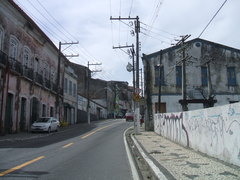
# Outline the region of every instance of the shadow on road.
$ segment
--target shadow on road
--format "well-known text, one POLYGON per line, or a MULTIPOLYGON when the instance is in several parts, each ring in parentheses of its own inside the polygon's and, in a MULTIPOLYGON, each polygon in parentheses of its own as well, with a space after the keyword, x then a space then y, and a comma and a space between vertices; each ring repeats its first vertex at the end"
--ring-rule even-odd
POLYGON ((45 133, 27 133, 23 134, 7 135, 4 137, 0 138, 0 148, 37 148, 49 145, 50 144, 55 143, 66 140, 67 139, 82 135, 87 132, 92 130, 92 129, 96 128, 96 124, 87 125, 89 124, 77 124, 67 127, 65 127, 59 130, 59 132, 54 132, 49 134, 45 133))

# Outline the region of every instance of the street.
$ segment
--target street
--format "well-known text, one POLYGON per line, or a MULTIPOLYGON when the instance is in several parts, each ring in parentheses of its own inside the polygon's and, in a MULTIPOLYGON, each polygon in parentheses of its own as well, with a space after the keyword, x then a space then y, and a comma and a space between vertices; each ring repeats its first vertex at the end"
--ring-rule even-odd
POLYGON ((104 121, 94 124, 95 127, 91 130, 75 137, 71 137, 70 133, 66 131, 66 137, 69 133, 70 138, 64 137, 64 132, 47 135, 40 134, 41 146, 37 146, 38 142, 38 138, 24 140, 20 143, 18 142, 18 147, 13 147, 1 146, 1 143, 5 144, 0 141, 0 178, 5 179, 75 179, 85 179, 83 180, 92 179, 109 179, 113 180, 116 179, 127 180, 132 179, 131 171, 125 149, 123 137, 123 132, 133 124, 120 119, 118 120, 104 121), (52 138, 56 140, 56 143, 52 142, 52 138))

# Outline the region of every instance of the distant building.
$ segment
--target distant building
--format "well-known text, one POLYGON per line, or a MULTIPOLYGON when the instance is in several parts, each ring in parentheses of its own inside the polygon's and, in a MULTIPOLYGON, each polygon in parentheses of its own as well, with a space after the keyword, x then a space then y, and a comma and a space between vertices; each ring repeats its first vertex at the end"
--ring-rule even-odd
POLYGON ((77 121, 77 112, 78 106, 77 87, 77 76, 72 68, 66 63, 65 67, 64 80, 64 121, 68 122, 68 124, 75 124, 77 121))
POLYGON ((159 112, 159 101, 160 103, 160 112, 177 112, 182 111, 182 107, 180 103, 183 102, 182 95, 183 76, 182 72, 183 50, 185 54, 186 70, 186 99, 188 110, 192 110, 221 105, 235 102, 239 102, 240 98, 240 50, 205 40, 197 38, 187 42, 183 45, 174 46, 148 55, 143 54, 143 60, 145 75, 145 94, 148 106, 151 106, 152 113, 156 113, 159 112))
MULTIPOLYGON (((128 86, 128 82, 116 81, 107 81, 99 79, 89 78, 89 95, 90 103, 91 119, 98 120, 98 119, 107 118, 122 117, 128 109, 132 108, 131 103, 132 105, 132 90, 128 86), (92 107, 91 104, 95 104, 92 107)), ((91 77, 91 71, 87 67, 71 62, 70 65, 74 70, 77 76, 78 92, 78 113, 77 122, 87 122, 86 105, 87 101, 88 93, 87 94, 88 88, 88 77, 91 77)))
POLYGON ((33 20, 16 5, 13 0, 6 1, 0 1, 0 83, 0 130, 1 134, 23 131, 27 131, 32 123, 42 116, 52 116, 59 117, 61 121, 63 114, 61 109, 62 107, 62 101, 63 85, 61 79, 63 78, 64 62, 63 60, 59 67, 60 71, 58 71, 58 50, 51 40, 46 35, 33 21, 33 20))

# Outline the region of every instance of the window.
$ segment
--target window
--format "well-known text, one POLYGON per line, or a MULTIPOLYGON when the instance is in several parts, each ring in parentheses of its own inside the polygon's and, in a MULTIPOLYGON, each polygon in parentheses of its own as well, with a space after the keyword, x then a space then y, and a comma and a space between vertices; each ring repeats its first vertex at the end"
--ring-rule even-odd
POLYGON ((42 106, 42 117, 46 117, 46 105, 44 103, 42 106))
POLYGON ((54 115, 54 108, 52 107, 50 107, 50 116, 53 117, 54 115))
POLYGON ((55 74, 55 69, 52 65, 50 71, 51 71, 50 74, 51 72, 50 78, 51 82, 55 83, 55 77, 56 79, 55 74))
POLYGON ((23 65, 26 67, 30 66, 28 65, 30 62, 30 52, 29 48, 25 47, 23 51, 23 65))
POLYGON ((66 78, 64 78, 64 93, 67 93, 68 91, 68 79, 66 78))
POLYGON ((176 66, 176 85, 177 87, 181 87, 182 85, 182 66, 176 66))
POLYGON ((72 95, 72 82, 73 81, 69 80, 69 95, 72 95))
POLYGON ((4 34, 3 28, 0 27, 0 50, 3 50, 3 46, 4 34))
POLYGON ((76 97, 76 84, 74 82, 73 87, 73 96, 76 97))
POLYGON ((201 78, 202 86, 207 86, 208 84, 208 80, 207 67, 206 66, 202 66, 201 69, 201 78))
POLYGON ((17 59, 18 51, 19 42, 18 42, 17 38, 16 38, 13 36, 11 36, 10 41, 9 58, 10 57, 14 59, 17 59))
POLYGON ((38 73, 39 65, 39 61, 37 57, 35 57, 34 62, 34 72, 38 73))
POLYGON ((227 72, 228 86, 236 86, 237 85, 236 82, 236 76, 235 67, 227 67, 227 72))
POLYGON ((155 86, 159 86, 160 82, 162 86, 163 84, 164 86, 164 67, 162 66, 155 66, 155 86), (161 81, 160 79, 161 76, 161 81), (160 69, 160 73, 159 71, 160 69))

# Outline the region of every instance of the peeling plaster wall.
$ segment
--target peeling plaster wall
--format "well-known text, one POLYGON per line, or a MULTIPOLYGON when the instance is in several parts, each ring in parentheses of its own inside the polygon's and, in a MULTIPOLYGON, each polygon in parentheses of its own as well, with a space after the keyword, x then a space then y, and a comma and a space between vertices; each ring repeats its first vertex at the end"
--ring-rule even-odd
POLYGON ((175 113, 155 114, 154 119, 154 131, 158 134, 184 146, 192 148, 197 151, 208 154, 208 155, 238 166, 240 166, 240 103, 234 103, 234 104, 192 111, 175 113))
MULTIPOLYGON (((204 40, 200 39, 196 39, 186 43, 186 56, 192 57, 186 61, 186 81, 187 99, 204 99, 203 94, 207 99, 208 91, 208 86, 202 86, 202 81, 201 66, 206 66, 206 62, 210 60, 210 71, 212 86, 212 92, 215 96, 217 102, 215 106, 226 104, 232 101, 240 101, 240 50, 229 47, 204 40), (236 85, 232 86, 228 86, 227 71, 227 67, 235 67, 236 79, 236 85)), ((161 92, 163 100, 162 102, 166 102, 167 108, 167 112, 175 112, 179 111, 178 102, 181 98, 182 91, 182 87, 176 87, 176 65, 181 66, 181 61, 182 57, 181 54, 180 47, 177 46, 163 50, 162 51, 162 64, 164 68, 164 82, 165 84, 161 86, 161 92), (173 99, 176 102, 174 107, 172 105, 173 99)), ((151 55, 147 55, 145 61, 148 61, 150 65, 148 74, 151 76, 152 101, 154 106, 158 101, 157 95, 159 91, 159 87, 155 85, 155 75, 159 76, 155 72, 155 66, 158 66, 160 63, 160 58, 161 50, 151 55)), ((189 110, 194 110, 203 108, 203 104, 188 104, 189 110)))
MULTIPOLYGON (((9 56, 10 42, 10 37, 14 37, 18 40, 18 45, 17 54, 14 60, 19 63, 19 68, 26 64, 23 63, 24 48, 28 48, 30 51, 29 55, 29 59, 27 67, 34 70, 37 65, 39 65, 37 72, 44 77, 43 73, 44 68, 49 70, 45 71, 45 78, 55 85, 57 77, 58 53, 58 49, 53 44, 40 30, 36 25, 27 18, 22 13, 9 3, 11 1, 0 1, 0 27, 2 27, 4 32, 3 47, 1 50, 9 56), (37 56, 39 64, 35 62, 37 56)), ((26 122, 26 126, 25 130, 29 130, 29 125, 31 122, 31 112, 30 102, 33 97, 36 97, 40 102, 39 115, 42 116, 42 105, 44 104, 46 107, 46 115, 50 116, 50 107, 54 108, 53 111, 53 115, 56 116, 55 108, 56 98, 56 94, 49 89, 42 86, 25 77, 18 73, 11 71, 4 71, 6 76, 6 80, 4 84, 3 104, 6 104, 7 94, 10 93, 13 95, 12 112, 13 114, 11 119, 12 127, 12 132, 18 132, 19 128, 19 124, 21 116, 21 98, 26 98, 26 119, 24 118, 26 122)), ((2 125, 0 132, 4 130, 5 120, 5 113, 7 107, 3 106, 2 111, 2 121, 2 125)), ((63 61, 61 65, 60 75, 62 78, 64 67, 63 61)), ((62 81, 59 86, 62 87, 62 81)))

